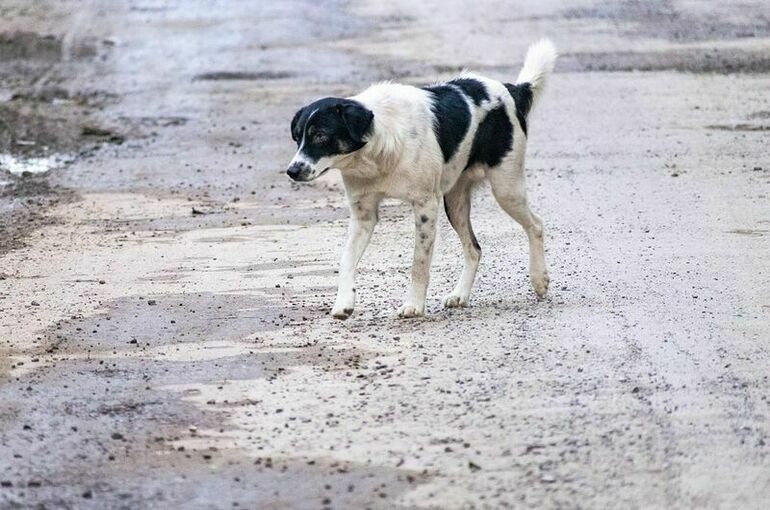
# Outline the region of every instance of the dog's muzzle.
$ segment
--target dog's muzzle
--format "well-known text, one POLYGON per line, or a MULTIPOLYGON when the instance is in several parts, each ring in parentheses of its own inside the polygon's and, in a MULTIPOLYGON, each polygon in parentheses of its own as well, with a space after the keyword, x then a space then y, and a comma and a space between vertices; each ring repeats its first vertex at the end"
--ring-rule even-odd
POLYGON ((312 172, 312 168, 305 162, 298 161, 291 163, 287 170, 287 175, 295 181, 305 181, 312 172))

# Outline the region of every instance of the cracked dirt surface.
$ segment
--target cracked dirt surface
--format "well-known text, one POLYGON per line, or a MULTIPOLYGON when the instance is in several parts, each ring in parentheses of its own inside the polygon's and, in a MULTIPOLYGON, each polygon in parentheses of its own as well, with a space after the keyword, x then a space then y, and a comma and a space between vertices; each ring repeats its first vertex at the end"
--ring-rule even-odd
POLYGON ((742 2, 739 8, 695 2, 542 2, 513 9, 503 1, 355 2, 66 1, 53 3, 7 0, 0 9, 0 112, 13 111, 3 119, 40 119, 33 129, 0 130, 0 149, 24 158, 63 150, 73 162, 37 175, 0 175, 0 508, 633 508, 764 508, 770 495, 770 403, 770 158, 766 147, 770 107, 768 16, 761 2, 742 2), (287 127, 297 106, 322 95, 351 94, 374 81, 390 78, 425 84, 467 67, 501 78, 515 76, 528 43, 544 34, 553 37, 563 56, 531 124, 527 180, 533 209, 544 218, 552 286, 547 299, 537 302, 527 280, 525 236, 481 188, 474 198, 473 223, 484 253, 470 308, 444 311, 439 300, 459 275, 460 245, 444 220, 434 264, 426 319, 403 321, 394 316, 406 289, 413 238, 407 208, 388 202, 359 272, 357 311, 345 323, 330 319, 339 253, 348 217, 337 174, 302 187, 287 180, 282 171, 294 151, 287 127))

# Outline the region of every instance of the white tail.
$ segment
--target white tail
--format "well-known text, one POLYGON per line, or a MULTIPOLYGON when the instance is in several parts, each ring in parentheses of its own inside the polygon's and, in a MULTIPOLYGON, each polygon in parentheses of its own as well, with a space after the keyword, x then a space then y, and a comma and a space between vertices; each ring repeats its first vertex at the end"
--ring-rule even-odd
POLYGON ((539 97, 545 87, 545 83, 553 70, 558 54, 554 45, 549 39, 544 38, 531 45, 528 49, 524 64, 517 79, 517 84, 524 83, 529 83, 533 94, 533 104, 537 102, 539 97))

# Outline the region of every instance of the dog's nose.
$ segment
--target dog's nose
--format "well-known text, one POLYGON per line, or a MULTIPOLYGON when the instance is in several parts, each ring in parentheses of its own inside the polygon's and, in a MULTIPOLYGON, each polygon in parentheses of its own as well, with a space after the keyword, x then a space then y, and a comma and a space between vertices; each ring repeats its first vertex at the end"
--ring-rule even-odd
POLYGON ((309 167, 305 163, 299 162, 294 162, 288 167, 287 172, 288 176, 294 180, 298 180, 301 176, 309 167))

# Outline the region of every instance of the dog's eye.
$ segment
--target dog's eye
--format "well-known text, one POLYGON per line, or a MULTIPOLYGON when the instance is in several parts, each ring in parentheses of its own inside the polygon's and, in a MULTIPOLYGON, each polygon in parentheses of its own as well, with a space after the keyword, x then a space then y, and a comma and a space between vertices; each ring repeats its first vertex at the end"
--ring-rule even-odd
POLYGON ((330 138, 326 135, 321 133, 318 133, 313 136, 313 143, 316 144, 321 144, 326 142, 330 138))

